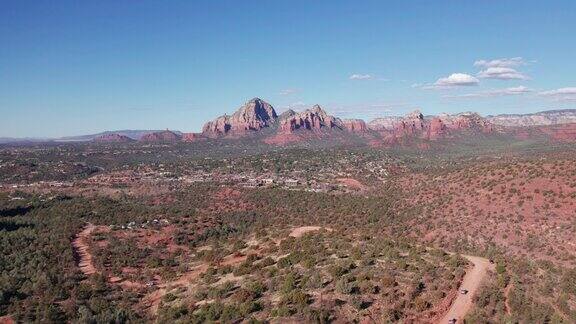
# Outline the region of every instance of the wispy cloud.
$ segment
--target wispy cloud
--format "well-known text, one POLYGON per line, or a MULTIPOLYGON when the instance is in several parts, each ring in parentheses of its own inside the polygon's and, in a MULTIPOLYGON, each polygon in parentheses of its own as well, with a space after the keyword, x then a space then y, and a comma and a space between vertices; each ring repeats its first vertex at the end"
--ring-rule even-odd
POLYGON ((375 78, 372 75, 368 74, 353 74, 348 78, 351 80, 367 80, 375 78))
POLYGON ((289 95, 290 95, 294 94, 298 92, 298 90, 294 89, 282 89, 284 90, 280 90, 279 94, 284 96, 289 95))
POLYGON ((553 90, 539 92, 538 94, 539 96, 553 99, 557 101, 576 101, 576 87, 564 87, 566 88, 561 88, 553 90))
POLYGON ((511 80, 529 80, 530 78, 522 73, 513 68, 505 67, 491 67, 479 72, 477 76, 480 78, 488 79, 511 80))
POLYGON ((396 115, 400 115, 408 111, 414 110, 416 107, 407 103, 399 102, 368 102, 364 103, 356 103, 348 104, 330 103, 326 104, 326 109, 329 113, 341 118, 365 118, 367 121, 379 117, 388 116, 392 114, 396 115))
POLYGON ((515 57, 513 58, 505 58, 490 60, 477 60, 474 64, 474 66, 485 68, 504 67, 513 67, 517 66, 526 65, 527 64, 522 57, 515 57))
POLYGON ((475 77, 468 74, 462 73, 454 73, 446 77, 438 79, 435 83, 422 86, 423 89, 445 89, 457 87, 468 86, 476 86, 479 84, 479 80, 475 77))
POLYGON ((310 105, 302 101, 297 101, 278 107, 278 111, 283 112, 288 110, 301 111, 311 107, 313 105, 310 105))
POLYGON ((442 98, 448 98, 452 99, 457 98, 465 99, 482 98, 509 96, 525 95, 526 94, 531 93, 535 90, 533 90, 524 86, 520 86, 516 87, 501 89, 472 93, 456 95, 447 95, 442 98))

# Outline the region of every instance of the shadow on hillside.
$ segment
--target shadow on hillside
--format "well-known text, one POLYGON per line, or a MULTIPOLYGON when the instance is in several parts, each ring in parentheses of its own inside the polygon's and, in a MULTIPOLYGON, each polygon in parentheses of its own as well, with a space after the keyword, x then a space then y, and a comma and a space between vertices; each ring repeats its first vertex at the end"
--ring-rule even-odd
POLYGON ((4 221, 0 220, 0 231, 8 231, 8 232, 17 230, 21 228, 30 228, 34 226, 32 224, 22 223, 17 223, 9 221, 4 221))
POLYGON ((0 217, 8 217, 21 216, 26 214, 32 210, 34 208, 31 206, 27 206, 25 207, 19 206, 17 207, 5 209, 0 210, 0 217))

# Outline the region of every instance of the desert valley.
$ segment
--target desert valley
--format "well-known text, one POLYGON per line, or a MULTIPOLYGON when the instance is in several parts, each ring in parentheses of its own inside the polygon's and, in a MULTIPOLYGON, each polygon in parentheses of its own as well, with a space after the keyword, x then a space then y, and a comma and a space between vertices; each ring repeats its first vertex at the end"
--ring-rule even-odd
POLYGON ((437 1, 255 0, 134 1, 0 0, 0 324, 189 324, 381 324, 576 324, 576 41, 576 0, 437 1))
POLYGON ((139 132, 108 132, 79 140, 9 143, 0 146, 1 255, 0 310, 4 321, 157 322, 369 322, 442 323, 453 319, 470 322, 568 323, 576 321, 576 219, 576 110, 549 111, 528 115, 504 115, 484 117, 470 112, 452 115, 426 116, 417 111, 402 117, 379 118, 369 122, 336 118, 317 105, 300 112, 288 111, 278 114, 271 104, 255 97, 233 113, 205 123, 202 133, 183 133, 175 131, 139 132))

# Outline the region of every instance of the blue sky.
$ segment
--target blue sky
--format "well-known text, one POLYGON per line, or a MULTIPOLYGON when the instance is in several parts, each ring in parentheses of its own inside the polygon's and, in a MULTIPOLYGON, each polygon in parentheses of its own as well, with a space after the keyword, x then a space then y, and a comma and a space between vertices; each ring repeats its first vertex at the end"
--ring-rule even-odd
POLYGON ((338 116, 370 119, 379 116, 403 114, 417 108, 428 114, 474 110, 483 114, 522 113, 551 109, 576 108, 576 36, 576 1, 277 1, 266 0, 258 1, 50 1, 2 0, 0 7, 0 136, 64 136, 119 129, 175 129, 185 131, 199 131, 204 122, 224 113, 231 113, 251 97, 262 97, 281 111, 289 107, 300 109, 317 103, 338 116))

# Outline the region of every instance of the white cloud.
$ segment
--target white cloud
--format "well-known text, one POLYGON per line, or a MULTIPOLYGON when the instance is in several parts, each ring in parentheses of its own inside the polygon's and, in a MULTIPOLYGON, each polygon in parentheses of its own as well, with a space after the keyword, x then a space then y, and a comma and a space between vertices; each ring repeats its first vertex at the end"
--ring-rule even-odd
POLYGON ((364 80, 373 79, 373 76, 369 74, 353 74, 348 78, 351 80, 364 80))
POLYGON ((506 80, 529 80, 530 78, 518 71, 512 68, 506 67, 490 67, 478 73, 479 78, 493 79, 506 80))
POLYGON ((443 89, 456 87, 463 86, 476 86, 479 84, 479 80, 475 77, 464 73, 454 73, 450 75, 450 76, 438 79, 435 83, 430 85, 426 85, 421 88, 426 89, 443 89))
POLYGON ((527 64, 523 59, 522 57, 515 57, 513 58, 505 58, 490 60, 477 60, 474 64, 474 66, 486 68, 497 67, 511 67, 525 65, 527 64))
POLYGON ((299 91, 295 90, 297 89, 284 89, 280 91, 280 95, 289 95, 294 94, 299 91))
POLYGON ((545 91, 538 93, 538 95, 544 97, 551 98, 558 101, 576 101, 576 87, 564 87, 566 88, 561 88, 553 90, 545 91))
POLYGON ((467 94, 455 95, 444 96, 444 98, 479 98, 494 97, 507 96, 524 95, 533 92, 533 90, 528 88, 524 86, 520 86, 516 87, 512 87, 503 89, 493 90, 467 94))

